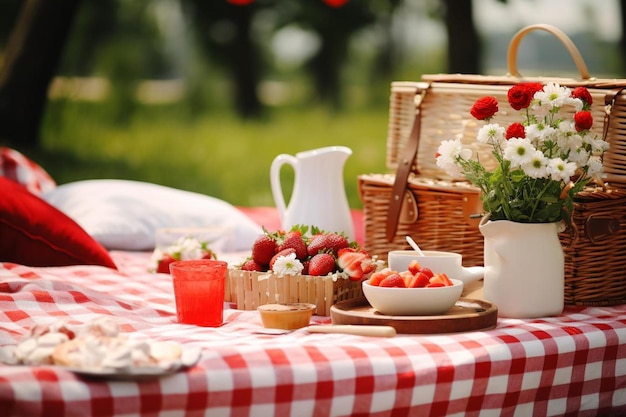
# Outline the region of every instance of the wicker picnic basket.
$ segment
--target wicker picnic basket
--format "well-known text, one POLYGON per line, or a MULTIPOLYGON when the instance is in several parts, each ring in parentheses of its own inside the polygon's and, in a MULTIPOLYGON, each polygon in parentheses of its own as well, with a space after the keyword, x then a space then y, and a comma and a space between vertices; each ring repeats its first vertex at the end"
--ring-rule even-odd
POLYGON ((293 303, 298 302, 311 303, 317 306, 314 314, 326 316, 330 316, 330 307, 340 301, 363 297, 361 281, 352 281, 348 279, 340 278, 333 280, 332 276, 287 275, 281 276, 275 273, 247 271, 235 269, 229 269, 225 287, 225 301, 229 301, 237 304, 237 308, 243 310, 254 310, 261 305, 271 303, 293 303))
POLYGON ((626 191, 619 189, 585 190, 578 195, 573 215, 574 233, 564 232, 560 235, 565 257, 565 287, 564 302, 569 305, 579 305, 602 306, 626 304, 626 191))
MULTIPOLYGON (((391 88, 386 157, 387 168, 394 173, 359 175, 358 184, 364 212, 365 248, 384 260, 388 251, 394 249, 409 249, 405 237, 410 234, 424 249, 454 251, 462 254, 465 265, 483 265, 483 239, 478 229, 478 221, 471 216, 482 212, 479 190, 468 183, 455 181, 436 166, 435 154, 442 140, 460 138, 464 144, 476 151, 482 163, 489 168, 495 166, 489 146, 476 142, 477 133, 482 124, 468 113, 475 100, 487 95, 496 97, 500 103, 499 110, 491 122, 507 125, 519 120, 519 114, 508 105, 507 93, 511 86, 522 81, 555 82, 567 87, 586 86, 593 97, 592 113, 596 122, 591 130, 609 142, 610 148, 603 158, 607 183, 598 191, 594 189, 581 193, 581 202, 576 204, 575 220, 576 240, 572 242, 571 233, 563 235, 562 242, 567 242, 566 265, 566 303, 571 304, 603 303, 614 304, 626 303, 626 259, 625 255, 598 262, 596 249, 610 246, 613 251, 625 253, 626 211, 626 80, 592 79, 581 55, 570 39, 558 29, 549 25, 533 25, 520 30, 510 42, 507 59, 509 75, 497 76, 446 74, 424 75, 421 81, 393 82, 391 88), (521 77, 517 69, 517 50, 523 37, 536 30, 544 31, 556 37, 568 50, 580 74, 580 79, 548 77, 521 77), (585 222, 598 211, 612 215, 610 232, 592 240, 586 237, 585 222), (585 288, 589 269, 598 268, 592 275, 605 277, 603 287, 590 291, 585 288), (612 281, 615 285, 606 286, 606 281, 612 281)), ((598 287, 597 282, 590 281, 590 286, 598 287)))

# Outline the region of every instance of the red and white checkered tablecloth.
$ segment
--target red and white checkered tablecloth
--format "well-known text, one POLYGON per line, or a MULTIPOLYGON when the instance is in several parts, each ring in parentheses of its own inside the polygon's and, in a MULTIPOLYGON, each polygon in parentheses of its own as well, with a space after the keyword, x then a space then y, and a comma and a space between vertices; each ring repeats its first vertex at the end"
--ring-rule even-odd
MULTIPOLYGON (((15 344, 33 325, 65 319, 78 325, 102 315, 113 316, 126 331, 161 340, 171 340, 202 348, 203 356, 195 367, 160 379, 145 381, 89 380, 56 366, 0 366, 0 416, 106 416, 110 415, 187 416, 439 416, 626 415, 626 306, 603 308, 569 308, 559 317, 537 320, 499 319, 497 327, 488 331, 441 335, 399 335, 394 338, 375 338, 334 334, 308 334, 302 331, 280 336, 257 335, 253 332, 262 326, 257 311, 225 310, 225 325, 217 329, 176 324, 170 276, 146 272, 146 255, 112 252, 121 271, 92 266, 35 268, 7 263, 0 264, 0 346, 15 344)), ((316 322, 329 323, 329 317, 313 317, 316 322)))

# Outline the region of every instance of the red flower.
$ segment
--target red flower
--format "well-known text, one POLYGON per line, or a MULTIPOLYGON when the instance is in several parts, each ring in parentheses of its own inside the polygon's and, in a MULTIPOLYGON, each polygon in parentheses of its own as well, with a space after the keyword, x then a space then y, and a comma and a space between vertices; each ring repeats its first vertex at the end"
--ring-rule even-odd
POLYGON ((576 87, 572 92, 572 96, 573 98, 577 98, 583 101, 583 108, 586 110, 590 109, 591 105, 592 105, 593 101, 592 97, 587 88, 583 87, 576 87))
POLYGON ((583 111, 576 112, 574 116, 575 127, 578 132, 585 130, 589 130, 592 126, 593 122, 593 117, 590 111, 582 110, 583 111))
POLYGON ((507 140, 513 138, 525 138, 525 131, 524 127, 521 123, 517 122, 512 124, 507 128, 506 133, 506 138, 507 140))
POLYGON ((470 111, 472 116, 479 120, 489 120, 498 110, 498 102, 496 98, 490 96, 486 96, 477 100, 472 107, 470 111))
POLYGON ((328 6, 336 8, 340 7, 344 5, 349 1, 347 0, 323 0, 328 6))
POLYGON ((529 106, 532 100, 535 93, 543 89, 543 85, 539 83, 526 82, 528 83, 520 83, 515 85, 509 89, 508 94, 508 99, 509 103, 513 109, 518 110, 526 108, 529 106))

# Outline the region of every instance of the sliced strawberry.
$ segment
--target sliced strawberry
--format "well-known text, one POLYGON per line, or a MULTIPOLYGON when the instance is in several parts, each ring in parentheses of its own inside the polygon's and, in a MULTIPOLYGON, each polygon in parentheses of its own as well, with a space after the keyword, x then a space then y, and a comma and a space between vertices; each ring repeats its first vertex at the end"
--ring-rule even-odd
POLYGON ((170 272, 169 268, 170 264, 176 261, 171 255, 166 253, 163 256, 160 260, 157 267, 157 273, 164 273, 169 274, 170 272))
POLYGON ((429 284, 441 283, 443 287, 444 286, 451 286, 454 284, 453 283, 448 277, 445 273, 438 273, 433 276, 433 277, 429 279, 429 284))
POLYGON ((375 267, 368 253, 364 250, 357 250, 353 248, 344 248, 339 250, 337 263, 344 273, 346 273, 351 280, 357 281, 362 279, 364 275, 374 271, 375 267))
POLYGON ((395 287, 404 288, 406 287, 404 279, 398 273, 394 273, 383 279, 380 283, 380 287, 395 287))
POLYGON ((398 274, 403 278, 403 280, 405 281, 405 285, 408 289, 409 285, 409 284, 414 275, 409 271, 407 270, 408 271, 403 271, 398 274))
POLYGON ((408 270, 414 275, 419 272, 421 268, 420 264, 418 260, 411 260, 408 266, 408 270))
POLYGON ((429 283, 426 287, 430 288, 437 287, 445 287, 445 285, 441 282, 431 282, 433 283, 429 283))
POLYGON ((426 267, 421 267, 419 272, 423 273, 428 276, 429 279, 433 277, 434 275, 433 271, 430 268, 426 267))
POLYGON ((308 270, 309 275, 316 276, 324 276, 336 271, 336 265, 335 258, 331 254, 325 253, 319 253, 310 258, 308 270))
POLYGON ((385 268, 381 270, 373 273, 369 280, 369 284, 373 286, 379 286, 380 283, 383 279, 392 274, 396 272, 388 268, 385 268))
POLYGON ((408 284, 407 285, 408 288, 421 288, 425 287, 430 283, 427 275, 421 272, 418 272, 418 273, 412 276, 408 284))

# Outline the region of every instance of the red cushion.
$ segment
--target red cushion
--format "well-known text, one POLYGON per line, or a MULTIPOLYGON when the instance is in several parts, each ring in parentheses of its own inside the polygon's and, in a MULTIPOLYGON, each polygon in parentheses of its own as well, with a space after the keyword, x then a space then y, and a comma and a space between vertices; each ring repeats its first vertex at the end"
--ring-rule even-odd
POLYGON ((21 185, 4 177, 0 177, 0 188, 2 196, 0 200, 0 261, 6 261, 31 266, 101 265, 112 268, 116 267, 108 252, 75 222, 60 211, 29 191, 21 185))
POLYGON ((19 152, 13 149, 5 147, 0 147, 0 175, 8 178, 20 184, 28 189, 32 193, 39 195, 56 187, 56 183, 48 173, 42 167, 19 152))

